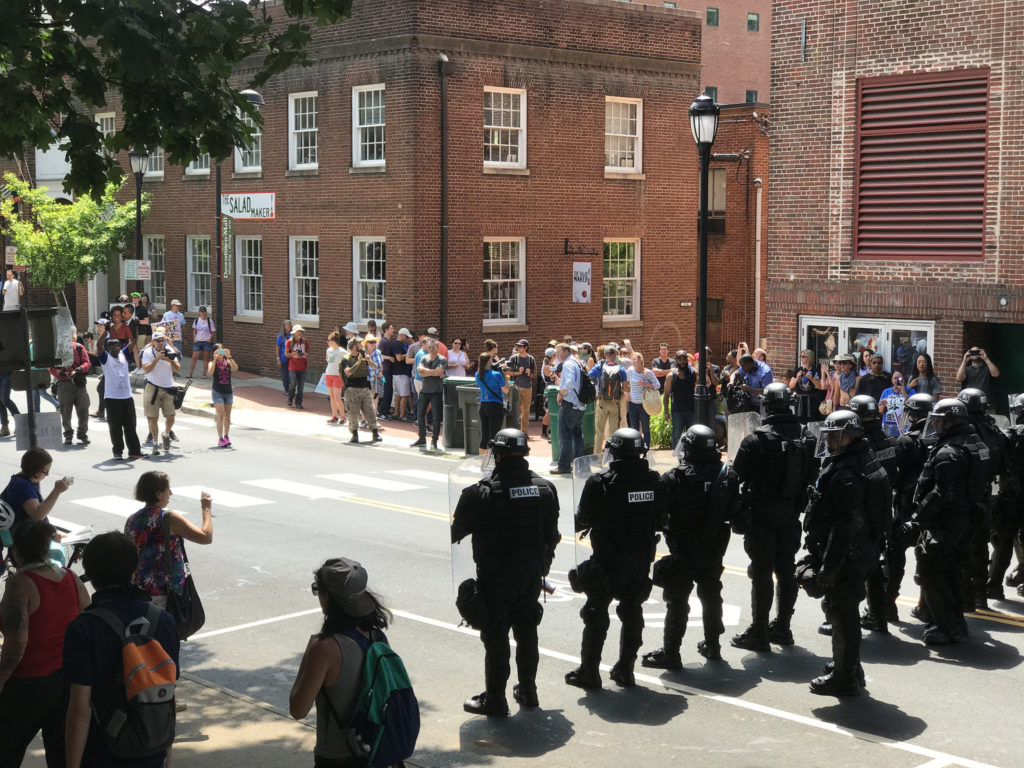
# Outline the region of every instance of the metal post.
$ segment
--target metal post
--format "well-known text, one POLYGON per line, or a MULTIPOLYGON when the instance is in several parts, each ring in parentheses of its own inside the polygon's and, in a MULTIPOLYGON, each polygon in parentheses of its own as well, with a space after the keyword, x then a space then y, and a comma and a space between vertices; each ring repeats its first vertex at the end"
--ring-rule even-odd
MULTIPOLYGON (((143 250, 141 226, 141 203, 142 185, 144 173, 135 173, 136 191, 136 259, 140 261, 143 257, 143 250)), ((136 291, 142 291, 142 281, 136 278, 136 291)))
POLYGON ((440 76, 440 179, 441 186, 440 267, 441 274, 440 289, 440 310, 439 327, 442 340, 448 339, 447 321, 448 313, 448 271, 449 249, 448 150, 448 113, 447 80, 450 64, 447 56, 443 54, 437 59, 440 76))
POLYGON ((700 161, 700 200, 698 236, 699 241, 697 346, 699 352, 698 377, 695 393, 696 422, 711 427, 711 420, 709 414, 709 397, 706 384, 707 362, 706 342, 707 324, 706 304, 707 300, 707 269, 709 169, 711 150, 711 144, 698 145, 700 161))
POLYGON ((28 398, 27 408, 29 437, 29 448, 37 448, 37 437, 36 414, 34 406, 35 400, 35 390, 32 373, 32 361, 29 318, 25 297, 22 297, 19 310, 23 333, 23 354, 26 361, 26 373, 28 385, 26 391, 28 398))
POLYGON ((222 310, 223 298, 223 269, 221 188, 221 164, 218 158, 215 164, 215 219, 217 266, 216 301, 215 321, 216 327, 216 338, 218 342, 223 342, 223 314, 222 310))

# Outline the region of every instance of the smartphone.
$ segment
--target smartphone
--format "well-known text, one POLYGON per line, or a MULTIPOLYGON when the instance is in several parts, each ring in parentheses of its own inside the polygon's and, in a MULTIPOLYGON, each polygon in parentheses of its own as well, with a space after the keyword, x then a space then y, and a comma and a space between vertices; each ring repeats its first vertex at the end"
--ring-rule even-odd
POLYGON ((73 485, 74 483, 75 478, 72 476, 64 478, 69 486, 73 485))
POLYGON ((218 355, 225 355, 227 354, 227 350, 222 348, 223 349, 218 349, 216 353, 218 355))

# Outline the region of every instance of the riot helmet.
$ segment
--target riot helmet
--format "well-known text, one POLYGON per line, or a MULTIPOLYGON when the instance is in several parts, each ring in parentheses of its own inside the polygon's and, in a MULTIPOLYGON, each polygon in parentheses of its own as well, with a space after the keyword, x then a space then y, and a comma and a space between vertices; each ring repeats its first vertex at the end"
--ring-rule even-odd
POLYGON ((879 420, 879 414, 877 401, 872 397, 868 395, 855 395, 849 402, 847 407, 857 415, 862 425, 865 425, 870 422, 879 420))
POLYGON ((647 447, 644 442, 642 434, 637 430, 630 428, 623 428, 614 432, 612 436, 607 440, 605 446, 606 452, 610 453, 612 458, 617 459, 628 457, 643 457, 647 452, 647 447))
POLYGON ((490 442, 488 447, 498 456, 525 456, 529 454, 528 436, 519 429, 511 428, 506 428, 497 432, 490 442))
POLYGON ((988 405, 987 397, 983 391, 975 388, 965 388, 959 392, 956 399, 965 404, 968 416, 975 416, 984 415, 988 405))
POLYGON ((906 402, 900 417, 900 432, 905 434, 911 425, 926 418, 933 408, 935 401, 932 395, 924 393, 919 393, 910 397, 906 402))
POLYGON ((768 385, 763 391, 762 396, 762 402, 767 413, 780 413, 789 411, 792 400, 792 396, 789 387, 782 383, 776 382, 768 385))
POLYGON ((936 438, 940 436, 952 427, 968 422, 968 412, 966 404, 957 398, 946 398, 937 402, 928 416, 923 435, 924 439, 936 438))
POLYGON ((14 510, 6 500, 0 498, 0 531, 8 531, 13 525, 15 521, 16 515, 14 510))
POLYGON ((699 462, 717 461, 720 457, 714 430, 705 425, 697 424, 690 427, 679 440, 683 458, 699 462))
POLYGON ((1013 398, 1010 404, 1010 412, 1015 418, 1015 423, 1020 423, 1020 416, 1024 411, 1024 394, 1020 394, 1013 398))
POLYGON ((816 458, 822 459, 839 455, 851 444, 859 438, 863 437, 864 431, 860 419, 853 410, 838 410, 827 416, 821 428, 815 454, 816 458))

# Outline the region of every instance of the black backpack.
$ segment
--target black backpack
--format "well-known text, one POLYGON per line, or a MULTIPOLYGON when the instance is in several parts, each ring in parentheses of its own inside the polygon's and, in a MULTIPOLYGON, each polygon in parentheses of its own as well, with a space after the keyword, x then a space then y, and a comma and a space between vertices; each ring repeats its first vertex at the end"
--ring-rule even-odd
POLYGON ((595 401, 597 396, 597 389, 593 381, 584 368, 580 365, 580 382, 578 390, 578 398, 581 405, 586 405, 595 401))
POLYGON ((805 491, 809 483, 813 461, 813 450, 808 444, 803 433, 797 439, 787 439, 768 427, 759 427, 755 431, 763 441, 767 441, 771 451, 782 457, 784 470, 782 476, 778 478, 779 486, 778 493, 780 498, 788 500, 799 498, 805 491))
POLYGON ((991 486, 994 473, 994 468, 990 449, 976 432, 970 432, 959 447, 968 459, 967 480, 965 487, 966 494, 969 502, 976 505, 987 500, 991 493, 991 486))

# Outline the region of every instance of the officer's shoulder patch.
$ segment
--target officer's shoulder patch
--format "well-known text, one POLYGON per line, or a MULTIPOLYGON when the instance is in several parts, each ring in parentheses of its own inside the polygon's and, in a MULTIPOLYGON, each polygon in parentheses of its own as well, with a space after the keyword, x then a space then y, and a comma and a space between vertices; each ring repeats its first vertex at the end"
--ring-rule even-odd
POLYGON ((535 498, 540 498, 540 489, 532 485, 527 486, 520 486, 508 488, 509 497, 512 499, 535 498))

